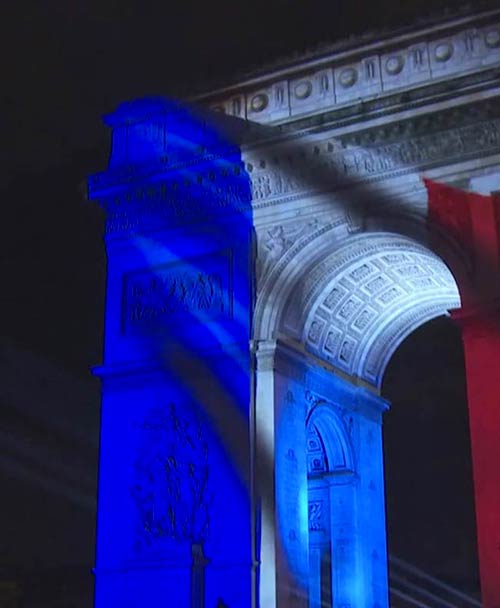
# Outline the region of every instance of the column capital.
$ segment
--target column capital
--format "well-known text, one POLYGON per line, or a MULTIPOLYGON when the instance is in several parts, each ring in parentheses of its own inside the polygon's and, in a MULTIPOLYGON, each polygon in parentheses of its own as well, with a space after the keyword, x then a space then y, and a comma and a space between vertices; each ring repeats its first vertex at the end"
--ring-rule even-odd
POLYGON ((258 371, 270 371, 274 369, 274 363, 277 346, 277 340, 250 340, 250 351, 254 354, 256 361, 256 366, 258 371))

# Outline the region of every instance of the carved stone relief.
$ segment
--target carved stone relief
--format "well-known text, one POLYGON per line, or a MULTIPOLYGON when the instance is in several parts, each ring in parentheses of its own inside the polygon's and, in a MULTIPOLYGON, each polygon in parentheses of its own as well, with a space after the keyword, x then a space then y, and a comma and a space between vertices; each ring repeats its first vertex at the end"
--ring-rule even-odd
MULTIPOLYGON (((215 217, 228 212, 245 213, 251 209, 251 193, 248 177, 242 169, 241 163, 234 162, 232 168, 227 168, 228 162, 219 164, 217 158, 206 155, 187 169, 172 171, 170 167, 161 165, 155 168, 159 174, 166 174, 162 181, 147 181, 148 175, 144 176, 143 182, 135 186, 129 176, 109 172, 109 176, 101 174, 93 176, 95 183, 88 183, 97 193, 100 188, 106 189, 101 202, 107 213, 106 233, 110 235, 121 232, 136 233, 156 232, 187 221, 198 221, 215 217), (108 189, 112 189, 113 195, 108 194, 108 189), (210 169, 206 168, 209 160, 210 169)), ((153 166, 150 171, 155 174, 153 166)))
POLYGON ((172 403, 152 409, 144 419, 136 425, 141 437, 141 443, 135 465, 135 482, 129 489, 137 506, 138 518, 140 523, 138 546, 151 544, 155 540, 166 539, 183 540, 200 543, 207 539, 210 526, 210 511, 213 493, 210 487, 209 456, 209 447, 201 418, 172 403))
POLYGON ((310 389, 306 389, 304 395, 307 406, 307 436, 306 441, 308 468, 308 475, 312 477, 319 476, 341 470, 352 465, 350 451, 356 444, 354 433, 356 421, 352 410, 327 400, 310 389), (336 438, 328 453, 324 443, 325 439, 322 435, 319 426, 314 420, 328 420, 328 425, 336 438), (351 448, 346 447, 351 441, 351 448))
POLYGON ((325 525, 323 521, 324 514, 323 513, 323 501, 317 500, 319 501, 309 501, 308 507, 309 527, 309 531, 322 531, 325 525))
POLYGON ((301 220, 293 221, 282 224, 277 224, 264 228, 258 235, 258 243, 257 272, 258 282, 261 283, 264 278, 282 257, 288 251, 297 243, 305 240, 307 236, 317 232, 320 228, 326 224, 327 221, 315 217, 301 220))
POLYGON ((286 162, 281 163, 281 170, 256 169, 262 162, 247 163, 252 182, 253 207, 257 209, 275 199, 283 200, 301 194, 326 190, 332 191, 361 182, 372 181, 439 164, 446 164, 500 152, 500 112, 494 102, 484 102, 475 106, 467 106, 443 113, 436 112, 430 115, 387 125, 379 128, 342 136, 296 147, 293 153, 304 156, 296 166, 287 166, 286 162))
POLYGON ((126 334, 139 334, 157 331, 174 323, 181 317, 192 316, 192 321, 230 319, 232 316, 231 269, 231 252, 227 250, 207 257, 147 269, 130 273, 124 277, 122 323, 122 331, 126 334))
POLYGON ((307 441, 308 475, 326 473, 328 470, 328 464, 321 438, 315 426, 311 424, 308 426, 306 443, 307 441))
POLYGON ((274 285, 282 272, 297 262, 296 256, 305 248, 316 240, 328 233, 333 244, 360 230, 361 224, 356 218, 352 218, 349 213, 338 209, 335 204, 331 204, 330 212, 316 215, 307 215, 303 219, 280 223, 269 226, 263 226, 258 229, 257 284, 259 295, 268 290, 274 285))

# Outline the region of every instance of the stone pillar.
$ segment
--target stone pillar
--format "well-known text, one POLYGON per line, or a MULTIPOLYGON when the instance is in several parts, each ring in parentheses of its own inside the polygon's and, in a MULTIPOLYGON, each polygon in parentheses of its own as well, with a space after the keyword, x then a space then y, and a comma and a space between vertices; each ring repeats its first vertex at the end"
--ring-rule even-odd
POLYGON ((274 341, 255 343, 256 373, 255 406, 255 466, 256 476, 255 480, 257 500, 257 538, 258 580, 258 605, 262 607, 276 608, 277 581, 276 556, 275 513, 276 508, 275 485, 275 465, 274 442, 275 428, 274 405, 274 357, 276 345, 274 341))
POLYGON ((102 402, 95 608, 215 608, 221 604, 233 608, 251 608, 255 602, 251 449, 251 360, 249 344, 252 309, 252 225, 249 181, 243 170, 238 148, 214 125, 209 125, 191 110, 162 100, 152 99, 122 105, 106 122, 113 128, 112 152, 107 172, 89 178, 90 197, 97 199, 107 212, 106 243, 108 262, 104 365, 97 371, 102 379, 102 402))
POLYGON ((371 604, 363 570, 364 538, 360 535, 359 524, 359 502, 358 497, 359 479, 354 473, 350 475, 343 475, 335 476, 330 479, 330 488, 331 551, 333 595, 338 605, 367 606, 371 604))
POLYGON ((380 397, 362 387, 357 387, 355 401, 355 411, 360 411, 359 474, 358 508, 360 512, 359 535, 363 540, 364 554, 363 552, 364 568, 367 583, 366 592, 369 599, 365 606, 378 606, 382 608, 389 606, 388 595, 387 549, 385 513, 384 459, 383 452, 383 414, 389 409, 389 403, 380 397))
POLYGON ((303 392, 303 383, 297 375, 293 362, 288 361, 288 352, 272 341, 256 343, 257 372, 256 377, 256 423, 257 451, 256 455, 257 493, 259 497, 261 523, 258 544, 260 549, 259 586, 259 606, 269 608, 308 608, 308 598, 307 469, 305 439, 305 402, 301 396, 303 392))
POLYGON ((381 422, 387 403, 367 390, 340 378, 330 366, 282 342, 270 341, 256 343, 257 374, 256 379, 257 493, 262 503, 262 524, 259 530, 260 562, 260 605, 269 608, 308 607, 320 605, 321 583, 330 580, 332 602, 364 608, 388 607, 383 464, 381 422), (308 421, 313 421, 328 452, 318 459, 329 462, 329 469, 322 470, 322 463, 316 465, 308 451, 308 421), (331 551, 331 558, 325 559, 324 551, 331 551), (331 573, 323 571, 330 563, 331 573))

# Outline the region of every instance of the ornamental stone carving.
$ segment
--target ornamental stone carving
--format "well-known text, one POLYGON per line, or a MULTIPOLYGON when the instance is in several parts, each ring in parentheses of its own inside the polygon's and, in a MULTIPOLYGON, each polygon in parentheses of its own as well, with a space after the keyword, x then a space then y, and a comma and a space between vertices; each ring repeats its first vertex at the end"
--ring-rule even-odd
POLYGON ((180 408, 172 403, 166 406, 152 409, 137 427, 142 437, 141 447, 135 464, 135 482, 129 489, 136 504, 140 523, 138 545, 148 544, 163 539, 186 540, 192 542, 202 542, 208 538, 210 524, 210 508, 212 500, 209 478, 208 445, 202 421, 186 408, 180 408))
POLYGON ((303 242, 308 236, 313 234, 325 225, 325 221, 314 217, 306 220, 294 221, 264 228, 258 237, 258 277, 259 283, 263 281, 265 277, 280 259, 297 243, 303 242))
MULTIPOLYGON (((333 191, 361 182, 370 182, 432 166, 439 163, 446 163, 500 153, 500 111, 498 105, 492 102, 483 102, 469 106, 463 106, 452 111, 439 112, 423 117, 418 117, 383 127, 342 135, 337 139, 332 137, 318 141, 311 145, 304 144, 293 146, 293 151, 300 162, 294 167, 280 162, 280 169, 254 169, 251 173, 253 204, 255 209, 276 199, 283 200, 321 188, 333 191)), ((286 153, 289 157, 291 149, 287 148, 286 153)), ((257 166, 263 163, 256 161, 257 166)))
POLYGON ((303 65, 279 71, 277 77, 270 76, 265 91, 258 90, 253 80, 235 85, 238 92, 246 101, 246 115, 236 112, 232 100, 235 92, 216 92, 200 99, 207 105, 231 115, 258 121, 264 124, 271 124, 305 114, 322 112, 326 109, 335 110, 355 99, 365 101, 386 96, 397 90, 410 90, 422 85, 431 85, 444 77, 451 79, 481 72, 487 67, 500 65, 500 25, 492 20, 498 21, 498 15, 479 15, 453 20, 400 37, 388 38, 383 45, 379 40, 363 40, 354 51, 350 40, 329 53, 322 53, 321 59, 310 61, 305 69, 303 65))
POLYGON ((453 45, 449 42, 443 42, 436 45, 434 52, 434 56, 438 62, 445 62, 449 60, 453 54, 454 48, 453 50, 453 45))
POLYGON ((404 58, 400 55, 396 55, 388 58, 385 64, 385 68, 388 74, 392 75, 396 75, 400 73, 403 68, 404 64, 404 58))
POLYGON ((301 81, 295 86, 294 90, 295 96, 299 99, 305 99, 310 96, 312 89, 312 85, 310 81, 301 81))
POLYGON ((123 297, 122 330, 123 334, 141 334, 153 332, 160 332, 187 318, 191 320, 219 320, 232 318, 231 267, 231 251, 227 250, 198 260, 191 260, 128 273, 124 278, 123 297))
POLYGON ((339 73, 338 80, 339 84, 344 88, 348 88, 354 85, 357 80, 358 76, 357 72, 355 68, 350 67, 344 69, 339 73))
POLYGON ((266 108, 268 104, 269 101, 267 95, 261 93, 253 97, 250 103, 251 107, 254 112, 260 112, 266 108))
POLYGON ((323 501, 310 501, 308 505, 309 531, 321 531, 324 529, 323 514, 323 501))
POLYGON ((487 32, 485 38, 486 45, 491 48, 495 48, 500 46, 500 28, 495 28, 488 31, 487 32))

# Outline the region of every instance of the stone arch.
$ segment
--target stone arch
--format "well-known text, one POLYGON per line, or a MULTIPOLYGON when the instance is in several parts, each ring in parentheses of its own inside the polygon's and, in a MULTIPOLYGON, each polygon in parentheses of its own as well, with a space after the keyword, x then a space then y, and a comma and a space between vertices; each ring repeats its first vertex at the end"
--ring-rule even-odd
MULTIPOLYGON (((340 600, 344 603, 350 603, 354 599, 352 589, 346 590, 345 583, 357 570, 356 556, 359 552, 356 530, 358 526, 358 495, 360 488, 357 478, 355 460, 355 452, 350 436, 353 419, 352 415, 345 420, 338 414, 334 405, 327 402, 321 402, 312 409, 306 419, 308 472, 308 510, 309 532, 308 540, 309 562, 309 607, 314 608, 325 606, 332 606, 340 600)), ((360 580, 359 572, 354 577, 360 580)))
POLYGON ((393 353, 406 336, 427 321, 461 306, 460 294, 454 275, 440 256, 420 241, 402 234, 391 232, 364 232, 348 236, 331 234, 327 231, 302 248, 282 270, 274 283, 274 290, 260 296, 256 314, 256 335, 285 336, 304 345, 306 349, 345 373, 380 388, 384 369, 393 353))
POLYGON ((334 473, 341 471, 346 472, 355 472, 355 466, 354 451, 349 437, 348 430, 349 421, 345 424, 335 412, 331 404, 325 402, 315 406, 308 414, 306 420, 308 468, 308 475, 322 475, 334 473), (315 462, 318 457, 320 462, 315 462))
POLYGON ((379 536, 384 528, 382 446, 381 429, 368 428, 376 418, 375 426, 381 425, 381 416, 372 419, 371 407, 363 404, 363 415, 357 415, 358 403, 371 401, 367 396, 355 395, 355 385, 371 386, 375 393, 379 392, 385 369, 394 352, 409 334, 428 321, 461 307, 462 277, 467 275, 467 259, 459 244, 438 235, 439 227, 426 226, 424 220, 378 224, 372 218, 360 229, 351 233, 346 223, 317 230, 307 242, 297 244, 289 256, 283 255, 264 281, 257 306, 255 330, 258 337, 273 338, 288 344, 313 355, 311 365, 324 360, 340 373, 351 387, 356 424, 366 441, 352 446, 349 417, 345 418, 342 409, 325 401, 316 402, 306 417, 307 438, 306 443, 309 526, 309 594, 311 606, 334 605, 333 595, 352 602, 355 594, 367 593, 367 571, 377 583, 373 591, 383 604, 386 591, 385 539, 379 536), (370 523, 362 517, 371 499, 375 505, 370 523), (326 587, 331 589, 333 596, 324 596, 324 574, 329 572, 326 587), (350 505, 350 512, 341 505, 350 505), (359 455, 359 470, 355 461, 359 455))
MULTIPOLYGON (((351 376, 355 376, 379 387, 385 367, 392 354, 404 338, 421 324, 460 306, 460 297, 455 279, 443 261, 427 248, 406 237, 388 233, 361 234, 330 255, 327 262, 328 270, 317 282, 313 273, 307 278, 306 306, 302 312, 302 334, 299 338, 311 352, 324 359, 351 376)), ((289 315, 293 308, 290 304, 284 318, 284 328, 290 326, 289 315)))
MULTIPOLYGON (((394 235, 434 256, 447 268, 461 294, 474 292, 474 269, 470 252, 447 227, 428 218, 427 200, 416 208, 403 209, 397 200, 385 199, 382 194, 379 206, 371 206, 363 210, 361 206, 353 211, 323 213, 308 222, 300 232, 301 236, 288 241, 285 234, 281 239, 278 251, 263 261, 259 250, 258 269, 258 295, 254 316, 254 338, 259 339, 274 339, 281 332, 299 341, 303 338, 297 328, 300 323, 298 317, 290 324, 290 300, 307 299, 305 282, 312 272, 316 276, 328 268, 328 260, 338 250, 351 243, 358 244, 360 239, 375 238, 379 235, 394 235), (282 321, 285 316, 288 327, 284 327, 282 321)), ((274 226, 268 233, 282 229, 282 226, 274 226)), ((300 304, 295 306, 296 312, 301 310, 300 304)), ((420 189, 422 193, 426 191, 423 184, 420 189)), ((432 315, 421 322, 432 319, 432 315)))
POLYGON ((271 261, 267 263, 268 268, 260 270, 258 294, 254 316, 254 338, 264 340, 273 338, 278 330, 284 307, 296 285, 300 284, 302 276, 306 273, 308 268, 320 262, 323 257, 336 246, 348 238, 351 233, 351 228, 345 216, 341 215, 327 220, 314 221, 308 233, 287 248, 282 251, 271 261))

